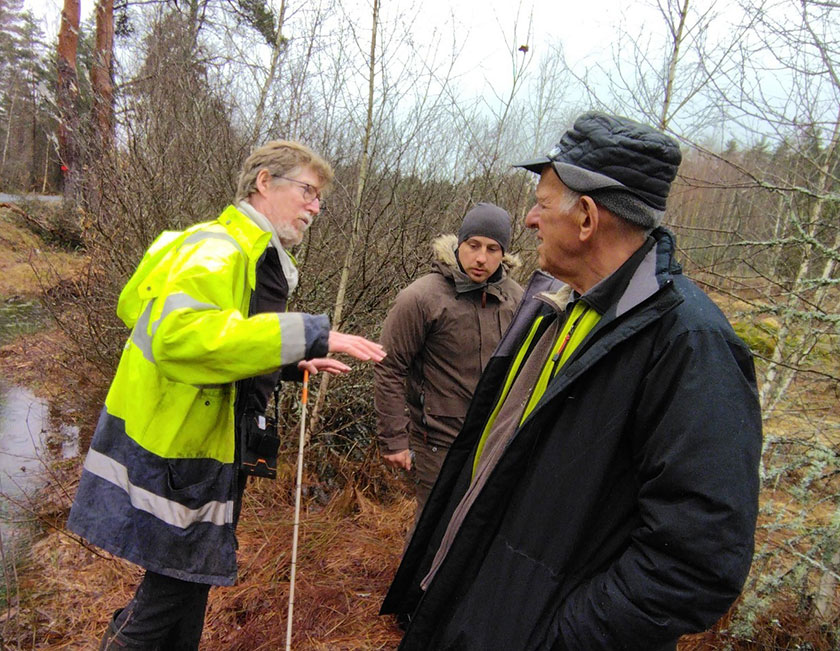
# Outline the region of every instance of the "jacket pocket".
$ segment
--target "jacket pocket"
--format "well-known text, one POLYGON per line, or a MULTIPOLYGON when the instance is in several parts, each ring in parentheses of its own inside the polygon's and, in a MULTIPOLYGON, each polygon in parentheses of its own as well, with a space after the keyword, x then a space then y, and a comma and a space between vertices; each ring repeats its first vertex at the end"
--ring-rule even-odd
POLYGON ((448 395, 442 395, 438 393, 427 391, 424 395, 424 412, 431 415, 457 418, 464 419, 467 409, 470 400, 448 395))
POLYGON ((230 491, 230 481, 223 476, 228 472, 228 467, 210 460, 198 459, 167 460, 166 469, 166 495, 178 503, 195 508, 210 500, 225 501, 230 491))

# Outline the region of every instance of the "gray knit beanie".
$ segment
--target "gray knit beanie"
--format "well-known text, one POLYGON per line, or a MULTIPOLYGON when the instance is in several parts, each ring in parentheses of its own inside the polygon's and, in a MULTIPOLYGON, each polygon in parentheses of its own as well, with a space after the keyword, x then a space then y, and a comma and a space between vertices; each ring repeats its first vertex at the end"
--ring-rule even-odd
POLYGON ((473 236, 481 236, 490 238, 498 242, 503 251, 507 251, 510 243, 511 229, 511 218, 508 212, 494 204, 481 202, 469 211, 464 218, 458 234, 458 245, 473 236))

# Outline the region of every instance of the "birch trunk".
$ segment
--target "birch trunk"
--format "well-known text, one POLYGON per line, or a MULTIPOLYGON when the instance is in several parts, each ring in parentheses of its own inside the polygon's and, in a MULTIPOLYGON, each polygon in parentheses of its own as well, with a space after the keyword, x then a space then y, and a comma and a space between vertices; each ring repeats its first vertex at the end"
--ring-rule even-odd
MULTIPOLYGON (((374 0, 372 15, 372 31, 369 60, 369 76, 367 110, 363 143, 355 194, 353 199, 351 229, 348 246, 342 266, 332 319, 332 327, 337 330, 341 329, 350 270, 353 263, 359 238, 359 231, 362 215, 362 202, 369 171, 370 157, 369 149, 373 125, 377 29, 378 25, 379 0, 374 0)), ((319 425, 319 417, 330 386, 330 375, 324 374, 320 383, 318 394, 312 414, 310 432, 317 432, 319 425)))
POLYGON ((254 119, 254 126, 251 137, 252 145, 256 146, 260 138, 263 126, 265 109, 268 93, 274 81, 281 51, 285 40, 283 36, 283 30, 286 7, 285 0, 280 4, 276 36, 272 49, 268 74, 263 84, 260 89, 260 93, 254 119))

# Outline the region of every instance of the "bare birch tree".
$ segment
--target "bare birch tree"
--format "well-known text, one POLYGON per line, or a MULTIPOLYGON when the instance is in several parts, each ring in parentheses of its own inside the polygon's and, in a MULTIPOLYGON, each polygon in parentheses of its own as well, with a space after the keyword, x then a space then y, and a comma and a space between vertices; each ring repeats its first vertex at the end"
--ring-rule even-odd
POLYGON ((598 106, 634 117, 689 139, 695 138, 721 118, 715 102, 709 101, 708 92, 720 76, 731 73, 735 64, 732 54, 749 27, 749 23, 731 23, 720 17, 716 1, 703 4, 690 0, 655 0, 647 9, 651 16, 650 20, 635 28, 622 24, 612 47, 613 53, 610 65, 599 64, 577 76, 598 106))
MULTIPOLYGON (((359 229, 362 216, 362 201, 368 176, 370 161, 370 145, 373 126, 373 116, 376 85, 375 79, 377 59, 376 41, 379 24, 379 0, 373 0, 371 28, 370 48, 368 62, 368 83, 367 106, 356 187, 351 208, 352 213, 349 240, 342 265, 332 318, 332 324, 335 329, 341 329, 350 270, 355 261, 355 255, 359 237, 359 229)), ((317 431, 319 416, 329 389, 330 375, 324 374, 319 386, 318 395, 312 412, 311 427, 317 431)))
POLYGON ((268 73, 259 91, 259 96, 255 112, 253 129, 251 140, 251 145, 257 145, 262 135, 264 116, 268 94, 274 82, 277 68, 279 64, 280 57, 284 49, 286 39, 283 35, 283 29, 286 10, 285 0, 281 0, 281 4, 276 16, 276 32, 271 43, 271 52, 268 73))

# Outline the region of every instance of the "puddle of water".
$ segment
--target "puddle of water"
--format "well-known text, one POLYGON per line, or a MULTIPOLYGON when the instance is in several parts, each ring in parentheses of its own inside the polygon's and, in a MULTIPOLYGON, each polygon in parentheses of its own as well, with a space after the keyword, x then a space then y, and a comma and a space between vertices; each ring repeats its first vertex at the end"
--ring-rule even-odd
POLYGON ((10 299, 4 302, 0 302, 0 346, 6 345, 18 336, 36 331, 44 327, 49 315, 47 311, 38 300, 20 300, 10 299))
MULTIPOLYGON (((48 404, 24 388, 8 385, 0 381, 0 546, 6 566, 0 565, 0 583, 7 585, 3 575, 20 553, 25 553, 26 543, 39 529, 32 513, 35 509, 38 491, 46 484, 46 469, 53 460, 78 455, 78 429, 72 426, 64 426, 51 423, 48 404)), ((43 328, 49 317, 47 310, 38 301, 13 298, 0 303, 0 346, 10 343, 17 337, 43 328)))
POLYGON ((46 404, 24 389, 19 387, 0 388, 0 491, 4 494, 16 494, 27 493, 37 487, 37 477, 43 466, 41 460, 44 454, 43 437, 48 416, 48 409, 46 404))
POLYGON ((12 556, 20 541, 32 531, 34 523, 27 513, 26 508, 43 482, 42 476, 45 448, 43 444, 44 429, 48 416, 48 406, 24 389, 16 387, 0 387, 0 534, 6 554, 12 556))
POLYGON ((35 508, 37 491, 45 485, 45 468, 55 458, 69 458, 78 454, 78 428, 71 426, 51 427, 48 405, 24 388, 0 384, 0 536, 7 562, 13 560, 15 551, 26 538, 34 532, 37 523, 29 513, 35 508))

